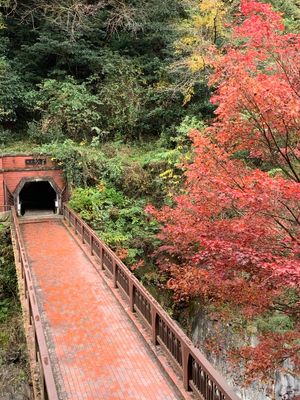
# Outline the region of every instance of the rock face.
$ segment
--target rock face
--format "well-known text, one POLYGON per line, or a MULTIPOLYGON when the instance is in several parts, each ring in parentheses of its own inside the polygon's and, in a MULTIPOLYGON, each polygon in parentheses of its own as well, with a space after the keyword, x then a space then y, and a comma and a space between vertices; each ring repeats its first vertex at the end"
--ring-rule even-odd
MULTIPOLYGON (((204 352, 207 357, 221 374, 226 377, 229 384, 235 387, 235 390, 242 400, 300 400, 300 380, 292 375, 276 372, 274 379, 274 384, 268 385, 258 382, 245 388, 242 387, 243 380, 243 376, 230 372, 230 366, 222 354, 216 357, 204 352)), ((205 340, 213 335, 215 331, 214 323, 208 319, 204 312, 199 312, 194 319, 192 329, 192 339, 195 345, 201 349, 203 349, 202 345, 205 340)), ((227 331, 224 330, 222 346, 225 342, 225 353, 232 343, 233 337, 229 327, 227 331)), ((256 338, 253 336, 249 341, 255 342, 256 338)))

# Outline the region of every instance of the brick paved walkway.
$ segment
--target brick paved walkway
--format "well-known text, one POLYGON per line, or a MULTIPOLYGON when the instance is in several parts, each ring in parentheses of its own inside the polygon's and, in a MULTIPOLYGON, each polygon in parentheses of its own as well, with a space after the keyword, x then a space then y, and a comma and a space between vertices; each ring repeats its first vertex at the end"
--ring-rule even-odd
POLYGON ((153 355, 149 350, 122 308, 104 282, 99 276, 82 250, 60 221, 48 221, 50 222, 28 223, 21 225, 27 251, 38 289, 40 305, 43 311, 47 335, 47 339, 53 353, 52 357, 57 379, 60 383, 63 399, 86 400, 107 399, 138 400, 166 400, 179 398, 160 368, 153 355))

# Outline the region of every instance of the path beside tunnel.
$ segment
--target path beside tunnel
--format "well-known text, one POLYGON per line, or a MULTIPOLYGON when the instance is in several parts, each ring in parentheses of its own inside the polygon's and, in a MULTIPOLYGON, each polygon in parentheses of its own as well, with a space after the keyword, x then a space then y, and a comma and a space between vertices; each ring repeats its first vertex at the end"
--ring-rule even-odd
POLYGON ((37 288, 39 306, 42 312, 46 334, 56 378, 59 384, 62 399, 83 400, 111 399, 134 400, 162 400, 179 399, 176 391, 170 384, 155 358, 104 281, 100 277, 85 254, 60 220, 41 222, 28 222, 21 225, 25 245, 37 288))

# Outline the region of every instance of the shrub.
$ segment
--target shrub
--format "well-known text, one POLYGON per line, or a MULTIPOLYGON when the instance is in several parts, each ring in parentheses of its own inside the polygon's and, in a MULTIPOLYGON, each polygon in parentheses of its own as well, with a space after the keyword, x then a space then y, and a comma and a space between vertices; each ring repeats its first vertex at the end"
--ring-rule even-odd
POLYGON ((107 187, 103 184, 90 188, 78 188, 74 190, 70 203, 70 206, 76 211, 96 230, 100 237, 120 255, 128 265, 132 265, 152 252, 157 241, 155 234, 157 231, 157 223, 149 221, 144 211, 145 203, 142 201, 135 201, 134 205, 131 200, 122 193, 113 188, 107 187))

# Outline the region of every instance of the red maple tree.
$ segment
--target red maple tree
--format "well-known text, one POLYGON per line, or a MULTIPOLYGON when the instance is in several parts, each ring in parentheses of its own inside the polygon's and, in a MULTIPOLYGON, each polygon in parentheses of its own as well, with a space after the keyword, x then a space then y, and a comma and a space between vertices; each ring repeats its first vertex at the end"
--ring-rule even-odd
POLYGON ((204 132, 191 132, 195 154, 194 162, 186 168, 186 194, 175 197, 175 207, 164 207, 161 211, 148 206, 148 210, 162 225, 159 237, 163 242, 157 254, 157 260, 162 270, 169 275, 168 287, 173 289, 176 301, 196 297, 220 310, 226 309, 227 317, 240 314, 249 319, 272 312, 278 312, 288 316, 292 322, 293 328, 286 332, 263 334, 256 349, 243 348, 237 351, 246 362, 248 374, 252 379, 270 371, 270 366, 263 368, 263 360, 270 359, 268 353, 272 354, 273 369, 287 358, 294 360, 295 370, 299 372, 300 252, 300 189, 299 142, 300 78, 298 68, 300 64, 299 35, 285 34, 281 16, 273 11, 272 6, 252 1, 242 1, 238 24, 233 29, 235 44, 227 49, 225 54, 216 61, 211 83, 218 86, 212 100, 217 105, 215 122, 204 132), (277 350, 272 349, 277 342, 277 350))
POLYGON ((300 54, 300 34, 285 34, 282 18, 279 14, 273 11, 272 6, 252 1, 242 1, 240 18, 243 22, 233 28, 233 37, 237 45, 229 47, 224 56, 219 58, 215 64, 215 72, 211 78, 211 84, 219 86, 211 101, 218 105, 216 113, 217 119, 210 131, 231 155, 239 150, 245 150, 252 156, 269 162, 272 166, 280 168, 288 178, 300 183, 300 172, 299 168, 300 154, 300 138, 299 134, 300 126, 300 81, 299 76, 300 54))

